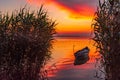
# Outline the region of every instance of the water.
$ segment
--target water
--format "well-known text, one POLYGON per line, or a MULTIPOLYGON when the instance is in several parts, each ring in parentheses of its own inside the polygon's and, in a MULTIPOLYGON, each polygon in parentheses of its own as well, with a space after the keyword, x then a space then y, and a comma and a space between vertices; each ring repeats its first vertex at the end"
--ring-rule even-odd
POLYGON ((95 75, 95 61, 94 57, 95 53, 95 47, 93 45, 93 41, 89 39, 82 39, 76 38, 78 39, 72 38, 67 38, 65 39, 56 39, 54 43, 53 44, 52 54, 52 58, 46 66, 47 66, 48 72, 48 76, 50 80, 99 80, 94 77, 95 75), (87 45, 90 49, 90 53, 89 54, 90 60, 85 63, 85 64, 74 66, 74 52, 83 48, 86 47, 87 45))

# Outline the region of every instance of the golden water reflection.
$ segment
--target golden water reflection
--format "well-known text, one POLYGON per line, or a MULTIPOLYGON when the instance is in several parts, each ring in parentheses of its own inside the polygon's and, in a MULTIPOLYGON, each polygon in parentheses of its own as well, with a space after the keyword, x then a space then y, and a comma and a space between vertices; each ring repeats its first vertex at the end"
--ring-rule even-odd
POLYGON ((84 80, 88 79, 85 77, 88 76, 88 78, 92 78, 90 79, 95 80, 93 76, 94 76, 94 63, 95 47, 93 45, 93 41, 89 39, 77 39, 73 38, 69 39, 65 38, 67 39, 56 39, 53 44, 52 54, 52 58, 47 65, 48 69, 50 69, 51 72, 49 74, 50 79, 53 80, 66 80, 67 77, 67 80, 77 80, 81 79, 84 80), (74 61, 74 52, 83 48, 86 47, 87 45, 90 49, 90 53, 89 54, 90 60, 86 63, 82 65, 75 66, 73 65, 74 61), (93 74, 88 73, 90 72, 93 74), (72 76, 67 76, 70 75, 72 76))
POLYGON ((76 52, 76 51, 81 49, 87 46, 90 48, 90 52, 89 56, 91 57, 95 55, 95 47, 93 45, 93 41, 89 39, 56 39, 54 43, 53 44, 53 45, 52 54, 53 52, 52 57, 53 57, 55 61, 62 58, 68 58, 73 59, 74 55, 73 57, 74 52, 76 52))

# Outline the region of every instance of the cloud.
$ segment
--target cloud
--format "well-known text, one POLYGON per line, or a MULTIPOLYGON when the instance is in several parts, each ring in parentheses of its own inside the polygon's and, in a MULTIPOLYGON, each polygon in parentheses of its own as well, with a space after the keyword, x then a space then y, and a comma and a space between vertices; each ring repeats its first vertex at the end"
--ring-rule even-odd
POLYGON ((96 8, 97 4, 97 0, 51 0, 53 1, 63 9, 67 10, 73 14, 76 14, 76 16, 72 16, 70 17, 75 17, 79 18, 79 15, 84 16, 91 16, 91 14, 93 14, 96 8))
POLYGON ((67 8, 72 10, 77 11, 81 9, 80 7, 86 6, 90 8, 95 8, 98 1, 96 0, 27 0, 27 2, 37 4, 50 3, 55 3, 59 5, 67 8))
POLYGON ((69 17, 78 19, 85 16, 93 16, 94 13, 98 2, 98 0, 28 0, 26 1, 32 4, 38 5, 43 4, 49 5, 49 4, 53 3, 57 6, 55 7, 59 7, 61 10, 64 10, 69 13, 69 17))
POLYGON ((68 8, 75 10, 78 10, 79 7, 84 6, 88 6, 94 8, 96 6, 97 0, 51 0, 53 1, 68 8))
POLYGON ((83 6, 87 6, 91 8, 91 7, 94 8, 95 8, 98 1, 96 0, 27 0, 27 2, 40 4, 41 3, 52 3, 53 2, 65 7, 66 7, 73 10, 78 10, 79 7, 83 6))

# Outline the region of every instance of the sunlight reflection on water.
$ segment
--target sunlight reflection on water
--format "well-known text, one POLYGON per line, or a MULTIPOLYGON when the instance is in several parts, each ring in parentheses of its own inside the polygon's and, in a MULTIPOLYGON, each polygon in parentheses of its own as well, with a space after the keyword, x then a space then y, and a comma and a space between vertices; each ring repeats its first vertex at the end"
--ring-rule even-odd
POLYGON ((54 43, 53 44, 52 54, 52 58, 50 62, 46 65, 47 67, 50 71, 47 73, 49 73, 48 78, 49 76, 50 80, 96 80, 98 79, 94 78, 95 72, 95 61, 94 57, 95 53, 95 47, 93 46, 93 42, 91 40, 87 39, 56 39, 54 43), (73 65, 74 61, 74 52, 83 48, 86 47, 87 45, 90 49, 90 53, 89 54, 90 60, 88 61, 84 64, 76 66, 73 65), (74 48, 73 50, 73 46, 75 46, 74 48))

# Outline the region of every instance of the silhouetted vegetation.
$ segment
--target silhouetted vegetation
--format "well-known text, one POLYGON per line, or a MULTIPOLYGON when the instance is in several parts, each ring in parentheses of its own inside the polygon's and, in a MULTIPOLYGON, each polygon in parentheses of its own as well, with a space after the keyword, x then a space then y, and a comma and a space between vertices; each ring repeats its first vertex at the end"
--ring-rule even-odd
POLYGON ((0 13, 0 80, 45 80, 46 71, 42 72, 42 68, 49 59, 51 54, 50 49, 52 45, 51 45, 53 38, 52 36, 55 32, 55 22, 48 18, 47 12, 44 11, 42 7, 37 11, 31 11, 25 7, 18 10, 14 11, 11 15, 7 13, 8 14, 4 14, 0 13))
POLYGON ((101 65, 102 66, 99 66, 101 73, 102 71, 105 75, 105 80, 120 80, 120 61, 119 63, 120 59, 120 0, 104 0, 103 2, 99 0, 99 6, 96 13, 95 19, 94 19, 95 21, 93 25, 95 37, 92 39, 96 42, 95 47, 96 45, 97 50, 100 54, 100 60, 99 58, 101 65))

